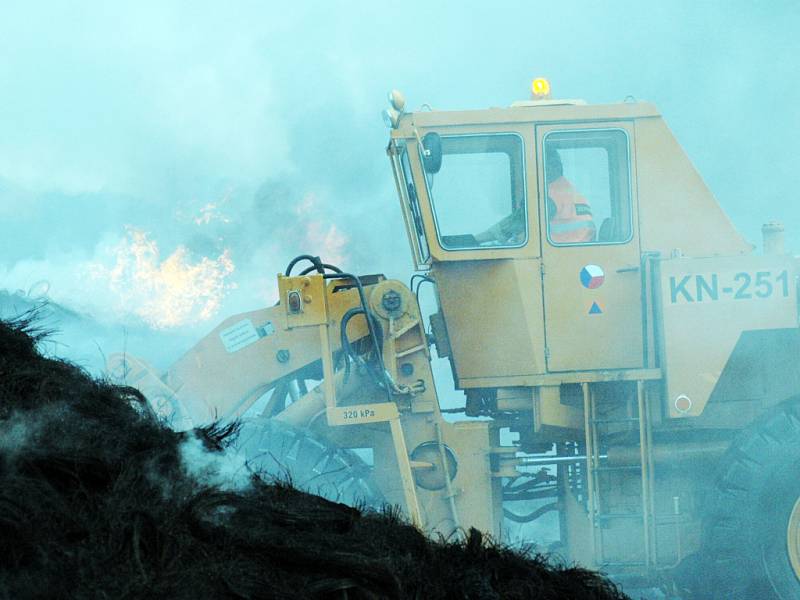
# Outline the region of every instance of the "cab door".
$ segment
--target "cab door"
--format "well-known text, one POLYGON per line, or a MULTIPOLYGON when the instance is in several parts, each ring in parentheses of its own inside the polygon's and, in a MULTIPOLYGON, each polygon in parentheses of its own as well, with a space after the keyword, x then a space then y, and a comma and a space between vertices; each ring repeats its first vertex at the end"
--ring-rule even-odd
POLYGON ((537 126, 537 173, 542 252, 542 278, 545 324, 546 363, 548 371, 574 371, 643 367, 642 279, 640 269, 640 252, 634 191, 635 174, 632 123, 537 126))

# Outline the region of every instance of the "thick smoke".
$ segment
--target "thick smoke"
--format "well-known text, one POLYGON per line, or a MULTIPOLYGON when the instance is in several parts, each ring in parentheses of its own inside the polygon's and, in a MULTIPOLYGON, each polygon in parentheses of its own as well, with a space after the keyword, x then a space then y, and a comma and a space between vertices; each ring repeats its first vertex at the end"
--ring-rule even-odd
POLYGON ((189 475, 207 485, 226 490, 240 490, 248 488, 252 482, 252 474, 243 455, 232 452, 211 452, 207 449, 205 440, 192 433, 188 433, 179 446, 180 453, 182 462, 189 475))
MULTIPOLYGON (((792 195, 800 186, 795 134, 800 128, 800 90, 794 57, 800 56, 800 10, 791 1, 756 5, 721 3, 509 3, 502 11, 489 4, 464 11, 416 0, 395 11, 382 5, 276 6, 263 3, 238 4, 236 11, 213 5, 146 3, 108 9, 93 2, 6 6, 0 24, 0 97, 0 317, 9 317, 49 299, 45 324, 56 331, 45 349, 99 373, 108 354, 122 350, 145 358, 162 370, 226 315, 275 303, 275 276, 295 254, 310 252, 357 273, 382 272, 407 281, 411 262, 384 148, 388 136, 378 117, 393 86, 405 92, 412 110, 427 102, 438 108, 484 108, 527 98, 531 76, 548 75, 556 96, 614 103, 629 95, 654 102, 736 226, 756 245, 763 221, 784 221, 789 251, 800 248, 800 213, 792 195)), ((185 458, 211 480, 240 466, 209 463, 191 438, 181 447, 185 458)), ((3 445, 24 444, 32 430, 11 420, 0 436, 3 445)), ((703 227, 697 215, 685 215, 685 227, 703 227)))
POLYGON ((377 115, 391 86, 404 90, 413 109, 427 101, 440 108, 485 107, 524 98, 531 75, 550 75, 557 96, 582 97, 594 102, 617 101, 629 94, 655 101, 737 225, 756 243, 761 222, 772 218, 787 222, 789 247, 795 247, 800 222, 792 203, 780 201, 799 185, 789 135, 797 126, 798 85, 784 56, 797 55, 797 11, 789 4, 726 10, 714 5, 646 8, 633 4, 549 6, 546 11, 521 3, 499 13, 483 6, 468 12, 410 5, 408 11, 421 15, 404 43, 389 43, 398 25, 384 11, 361 7, 359 20, 347 18, 352 7, 286 8, 278 21, 269 7, 254 3, 232 13, 211 6, 189 11, 187 6, 138 5, 119 14, 89 6, 12 7, 1 25, 6 58, 0 80, 5 109, 0 117, 0 212, 3 244, 0 279, 6 289, 27 288, 37 279, 51 280, 53 299, 100 314, 117 299, 101 282, 85 282, 84 264, 115 265, 111 249, 126 240, 126 225, 149 236, 164 260, 186 250, 191 264, 218 259, 228 247, 236 270, 226 277, 228 310, 269 303, 273 276, 295 252, 312 251, 347 263, 350 270, 385 271, 406 278, 410 263, 383 148, 386 136, 377 115), (467 44, 462 32, 476 27, 487 32, 479 45, 467 44))

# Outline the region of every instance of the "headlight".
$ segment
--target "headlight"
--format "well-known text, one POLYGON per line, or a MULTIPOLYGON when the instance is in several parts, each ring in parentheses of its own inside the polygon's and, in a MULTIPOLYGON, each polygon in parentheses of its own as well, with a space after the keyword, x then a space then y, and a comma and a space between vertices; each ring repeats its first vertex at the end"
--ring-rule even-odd
POLYGON ((392 107, 384 110, 382 114, 384 122, 388 128, 394 129, 398 126, 400 114, 396 109, 392 107))

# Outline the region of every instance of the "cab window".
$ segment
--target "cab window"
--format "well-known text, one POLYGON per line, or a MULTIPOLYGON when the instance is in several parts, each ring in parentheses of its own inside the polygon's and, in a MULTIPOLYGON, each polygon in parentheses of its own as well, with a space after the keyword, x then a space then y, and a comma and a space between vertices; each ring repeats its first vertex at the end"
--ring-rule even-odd
POLYGON ((545 136, 543 156, 545 187, 545 207, 548 241, 554 245, 606 244, 624 243, 630 240, 632 235, 630 179, 628 141, 627 132, 617 129, 550 132, 545 136))
POLYGON ((426 179, 440 245, 446 250, 459 250, 498 247, 519 247, 527 242, 528 236, 524 170, 524 155, 522 138, 515 134, 441 136, 442 154, 441 167, 436 174, 426 173, 426 179))

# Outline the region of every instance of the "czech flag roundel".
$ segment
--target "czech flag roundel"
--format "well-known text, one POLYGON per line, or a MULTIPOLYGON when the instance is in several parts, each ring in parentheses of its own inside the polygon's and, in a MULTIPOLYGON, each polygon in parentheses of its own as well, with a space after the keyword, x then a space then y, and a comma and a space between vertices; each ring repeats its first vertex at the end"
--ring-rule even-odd
POLYGON ((600 287, 604 282, 604 270, 598 265, 589 264, 589 265, 584 266, 580 272, 580 281, 583 286, 588 289, 595 289, 600 287))

